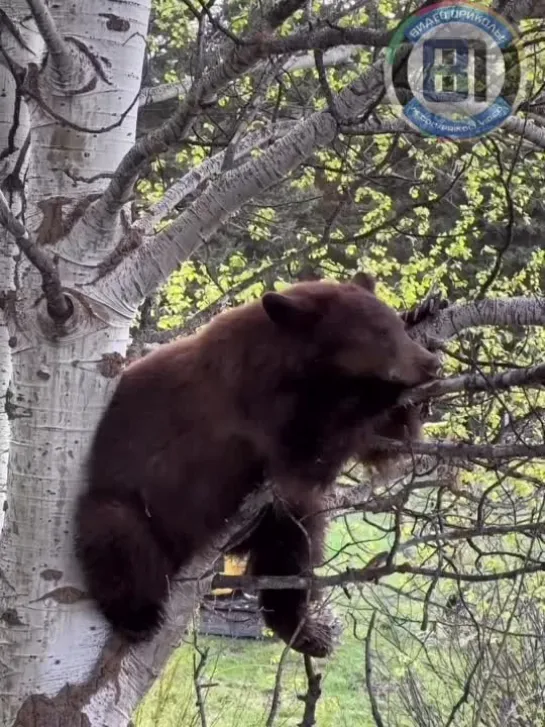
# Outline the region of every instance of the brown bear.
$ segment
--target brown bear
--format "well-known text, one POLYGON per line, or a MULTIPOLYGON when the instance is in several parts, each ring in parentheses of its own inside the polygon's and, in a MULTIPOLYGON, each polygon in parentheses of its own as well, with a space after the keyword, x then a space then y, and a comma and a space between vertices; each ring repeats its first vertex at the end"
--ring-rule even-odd
MULTIPOLYGON (((392 431, 391 417, 382 420, 405 390, 436 377, 439 359, 409 338, 402 317, 375 296, 373 278, 362 273, 350 284, 321 281, 297 283, 281 293, 267 292, 262 299, 221 313, 199 332, 166 345, 127 367, 97 428, 88 462, 88 487, 79 500, 76 517, 76 549, 91 596, 117 632, 134 641, 150 637, 160 625, 171 578, 225 526, 225 522, 235 514, 245 496, 266 481, 274 483, 275 501, 258 516, 253 532, 232 552, 249 554, 248 570, 251 574, 276 576, 306 573, 321 562, 325 528, 324 497, 345 462, 355 456, 368 463, 382 459, 370 444, 370 432, 392 431)), ((331 629, 309 615, 309 600, 318 594, 295 590, 263 590, 259 595, 265 623, 295 650, 323 658, 331 649, 331 629)), ((402 436, 405 425, 414 430, 415 412, 400 408, 395 429, 402 436)))

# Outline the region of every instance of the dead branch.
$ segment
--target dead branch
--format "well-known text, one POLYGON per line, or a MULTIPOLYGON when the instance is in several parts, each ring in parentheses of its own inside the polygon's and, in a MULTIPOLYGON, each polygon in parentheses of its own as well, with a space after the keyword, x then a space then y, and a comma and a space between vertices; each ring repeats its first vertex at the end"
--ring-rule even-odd
POLYGON ((48 312, 54 320, 61 323, 66 321, 72 313, 72 307, 63 293, 57 269, 49 256, 41 250, 31 238, 24 225, 12 214, 5 196, 0 190, 0 222, 14 238, 18 247, 41 274, 42 280, 42 288, 47 302, 48 312))

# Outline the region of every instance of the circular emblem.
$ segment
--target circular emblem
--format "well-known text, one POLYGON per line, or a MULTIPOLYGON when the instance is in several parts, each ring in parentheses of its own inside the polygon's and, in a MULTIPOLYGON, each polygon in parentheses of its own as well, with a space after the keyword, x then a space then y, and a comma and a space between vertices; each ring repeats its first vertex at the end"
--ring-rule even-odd
POLYGON ((523 53, 516 31, 498 14, 477 4, 447 0, 421 10, 410 16, 398 29, 388 48, 385 63, 385 79, 388 96, 402 117, 414 128, 427 135, 451 139, 465 139, 478 138, 501 126, 519 105, 523 91, 523 53))

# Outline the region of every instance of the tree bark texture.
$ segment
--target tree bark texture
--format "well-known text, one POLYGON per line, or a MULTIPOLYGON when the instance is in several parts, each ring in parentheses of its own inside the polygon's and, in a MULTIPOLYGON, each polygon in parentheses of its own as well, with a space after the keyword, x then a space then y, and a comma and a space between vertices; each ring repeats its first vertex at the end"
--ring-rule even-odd
MULTIPOLYGON (((0 231, 0 285, 3 303, 0 321, 0 397, 11 379, 6 408, 11 432, 4 417, 0 418, 0 485, 6 460, 3 450, 8 442, 7 508, 0 546, 0 724, 25 726, 126 724, 136 703, 128 685, 114 710, 118 687, 92 676, 104 643, 104 628, 85 597, 73 556, 72 514, 75 496, 82 482, 82 468, 92 432, 114 386, 119 360, 126 350, 133 310, 97 305, 74 289, 88 279, 102 249, 115 246, 121 231, 119 218, 89 233, 78 255, 72 256, 67 244, 58 263, 63 283, 73 302, 74 313, 61 336, 48 315, 37 270, 20 254, 13 260, 13 239, 0 231)), ((114 17, 110 1, 59 3, 48 6, 61 39, 51 39, 44 67, 44 28, 37 29, 26 2, 9 0, 5 11, 13 25, 1 24, 1 42, 11 60, 29 69, 23 88, 17 88, 12 75, 0 62, 0 84, 5 93, 0 104, 1 186, 14 214, 24 210, 23 221, 41 249, 51 254, 100 192, 134 140, 141 69, 150 7, 149 0, 116 3, 114 17)))

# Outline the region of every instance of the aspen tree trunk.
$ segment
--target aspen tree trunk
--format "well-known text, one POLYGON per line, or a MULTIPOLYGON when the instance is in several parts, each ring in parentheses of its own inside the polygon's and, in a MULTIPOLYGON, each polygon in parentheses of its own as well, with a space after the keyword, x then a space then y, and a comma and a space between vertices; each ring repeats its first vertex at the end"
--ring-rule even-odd
MULTIPOLYGON (((20 27, 21 38, 20 42, 0 23, 0 45, 5 51, 5 55, 0 55, 0 187, 10 202, 12 211, 16 214, 21 210, 21 186, 27 163, 30 126, 27 105, 19 102, 14 76, 7 64, 6 56, 16 63, 23 63, 28 52, 38 55, 43 51, 43 39, 32 27, 20 27)), ((7 476, 10 431, 8 414, 9 404, 6 399, 11 375, 11 361, 10 338, 5 312, 8 297, 13 293, 16 246, 4 227, 0 225, 0 533, 4 517, 4 500, 7 476)), ((13 0, 10 15, 15 23, 28 15, 28 6, 24 0, 13 0)))
MULTIPOLYGON (((74 312, 60 336, 46 309, 39 272, 20 253, 14 263, 9 247, 14 241, 0 231, 0 278, 4 304, 0 321, 0 397, 11 378, 8 406, 11 433, 7 434, 5 417, 0 418, 0 449, 9 437, 9 464, 7 480, 7 507, 0 548, 0 725, 9 726, 126 724, 135 705, 118 704, 117 718, 107 714, 112 702, 105 698, 85 713, 88 697, 72 685, 82 684, 90 677, 105 638, 88 602, 82 598, 82 588, 73 558, 72 515, 75 495, 81 485, 83 460, 93 431, 111 392, 117 370, 106 355, 125 353, 134 308, 92 306, 92 299, 72 294, 74 312)), ((0 105, 0 159, 12 144, 17 147, 2 170, 2 189, 9 200, 8 182, 17 193, 10 199, 15 215, 23 208, 25 225, 39 245, 50 253, 71 231, 82 242, 77 255, 72 256, 70 243, 64 247, 57 263, 67 292, 88 279, 99 259, 116 245, 120 232, 119 216, 98 230, 83 227, 80 216, 104 186, 135 138, 137 102, 151 0, 114 3, 104 0, 49 4, 58 34, 51 30, 50 16, 42 14, 45 3, 32 3, 40 34, 25 2, 10 0, 2 7, 21 35, 2 23, 2 44, 12 59, 29 68, 22 94, 4 65, 0 65, 0 82, 6 93, 0 105), (42 69, 44 38, 48 39, 49 53, 42 69), (30 131, 28 149, 23 146, 30 131)), ((5 460, 0 450, 0 485, 5 460)))

